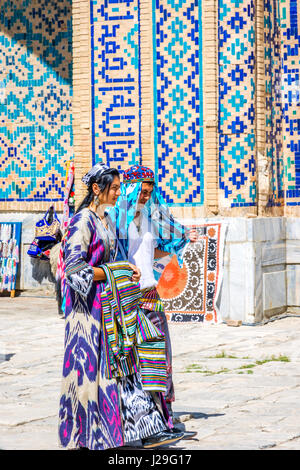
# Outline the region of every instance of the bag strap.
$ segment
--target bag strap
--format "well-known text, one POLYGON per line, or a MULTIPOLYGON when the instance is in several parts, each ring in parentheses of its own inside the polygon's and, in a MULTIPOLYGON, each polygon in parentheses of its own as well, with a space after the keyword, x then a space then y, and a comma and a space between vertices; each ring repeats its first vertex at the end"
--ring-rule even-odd
POLYGON ((46 225, 52 225, 54 216, 54 206, 50 206, 44 218, 46 223, 48 224, 46 225), (47 217, 48 215, 49 219, 47 217))

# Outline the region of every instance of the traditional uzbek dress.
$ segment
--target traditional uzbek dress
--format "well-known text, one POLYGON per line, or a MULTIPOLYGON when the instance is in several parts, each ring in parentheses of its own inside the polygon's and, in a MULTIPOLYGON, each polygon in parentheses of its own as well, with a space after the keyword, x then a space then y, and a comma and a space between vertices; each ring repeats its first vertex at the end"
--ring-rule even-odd
POLYGON ((117 253, 117 241, 112 228, 106 228, 99 217, 86 207, 76 214, 70 222, 66 236, 63 242, 63 257, 65 273, 65 331, 62 386, 59 408, 59 444, 65 448, 88 448, 92 450, 113 448, 151 435, 166 429, 168 414, 163 408, 163 401, 159 395, 144 390, 139 372, 120 375, 108 374, 107 351, 109 344, 107 332, 104 326, 103 309, 103 297, 108 282, 94 281, 94 267, 108 266, 115 261, 117 253))

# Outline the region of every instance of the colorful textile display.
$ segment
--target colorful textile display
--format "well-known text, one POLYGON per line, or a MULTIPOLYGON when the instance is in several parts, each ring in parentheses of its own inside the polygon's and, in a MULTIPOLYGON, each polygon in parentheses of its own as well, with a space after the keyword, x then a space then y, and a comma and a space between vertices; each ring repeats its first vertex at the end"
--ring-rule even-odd
POLYGON ((180 267, 175 256, 170 259, 168 258, 165 266, 162 259, 156 261, 155 268, 160 275, 157 287, 157 290, 165 306, 165 310, 169 321, 180 322, 201 322, 218 323, 221 319, 217 304, 219 294, 222 280, 224 241, 226 227, 220 223, 202 224, 195 227, 199 233, 199 240, 194 243, 189 243, 186 248, 183 255, 183 266, 180 267))
POLYGON ((165 313, 164 304, 160 298, 156 288, 151 288, 147 289, 143 289, 140 301, 140 307, 147 318, 155 326, 164 333, 166 362, 166 391, 164 395, 166 402, 173 402, 175 399, 174 386, 172 376, 172 350, 171 341, 167 318, 165 313))
POLYGON ((140 308, 155 312, 164 312, 164 305, 160 298, 156 289, 155 289, 149 288, 151 289, 145 289, 141 291, 140 308))
POLYGON ((162 392, 166 392, 166 364, 164 334, 157 329, 139 308, 141 293, 138 285, 130 280, 132 272, 127 262, 117 262, 101 266, 105 271, 108 282, 104 291, 101 295, 101 299, 104 322, 108 340, 107 371, 107 378, 127 376, 140 371, 144 390, 162 392))
POLYGON ((33 258, 38 258, 42 260, 49 261, 50 257, 50 252, 51 248, 55 245, 55 242, 39 240, 38 238, 35 238, 31 244, 27 252, 28 255, 33 258))
POLYGON ((5 290, 10 291, 14 291, 15 289, 17 275, 19 263, 21 232, 22 222, 5 222, 0 224, 0 290, 1 292, 5 290))

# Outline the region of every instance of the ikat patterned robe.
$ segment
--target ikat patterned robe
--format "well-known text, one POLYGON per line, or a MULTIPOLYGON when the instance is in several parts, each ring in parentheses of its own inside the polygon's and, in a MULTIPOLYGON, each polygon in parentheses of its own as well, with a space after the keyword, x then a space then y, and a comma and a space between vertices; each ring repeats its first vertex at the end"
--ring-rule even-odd
POLYGON ((99 218, 93 212, 86 208, 74 216, 70 223, 67 236, 64 242, 64 256, 66 280, 65 317, 65 331, 62 386, 59 410, 59 441, 61 446, 65 448, 72 448, 85 447, 95 450, 100 450, 124 445, 118 387, 115 379, 111 380, 106 379, 104 371, 103 336, 100 295, 105 286, 104 282, 93 282, 94 273, 92 268, 114 260, 116 249, 115 243, 110 243, 113 239, 113 234, 105 230, 99 218))

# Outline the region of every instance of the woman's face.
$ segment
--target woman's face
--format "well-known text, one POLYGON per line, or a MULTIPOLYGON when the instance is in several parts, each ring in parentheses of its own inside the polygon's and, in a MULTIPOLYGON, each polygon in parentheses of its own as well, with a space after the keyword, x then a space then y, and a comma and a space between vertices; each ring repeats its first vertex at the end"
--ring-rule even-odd
POLYGON ((103 204, 106 206, 115 206, 117 200, 121 193, 120 178, 117 176, 115 176, 111 185, 109 189, 105 189, 103 193, 101 193, 97 184, 95 182, 95 187, 93 187, 95 194, 98 194, 101 206, 103 204))
POLYGON ((154 186, 152 183, 144 182, 143 181, 141 191, 138 203, 144 206, 151 197, 154 186))

